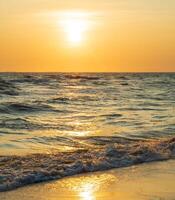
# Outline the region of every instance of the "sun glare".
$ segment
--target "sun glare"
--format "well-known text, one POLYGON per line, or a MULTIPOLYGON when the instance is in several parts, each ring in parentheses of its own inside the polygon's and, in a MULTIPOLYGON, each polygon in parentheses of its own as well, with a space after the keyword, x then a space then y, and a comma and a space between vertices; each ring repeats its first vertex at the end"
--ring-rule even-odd
POLYGON ((67 34, 69 41, 74 43, 78 43, 82 41, 84 32, 86 31, 87 27, 87 25, 84 20, 80 19, 70 19, 65 22, 65 30, 67 34))
POLYGON ((87 13, 75 12, 66 12, 61 14, 60 23, 61 26, 63 30, 66 35, 66 39, 69 43, 74 44, 80 44, 85 39, 85 35, 88 30, 90 26, 90 21, 89 23, 88 15, 87 13))

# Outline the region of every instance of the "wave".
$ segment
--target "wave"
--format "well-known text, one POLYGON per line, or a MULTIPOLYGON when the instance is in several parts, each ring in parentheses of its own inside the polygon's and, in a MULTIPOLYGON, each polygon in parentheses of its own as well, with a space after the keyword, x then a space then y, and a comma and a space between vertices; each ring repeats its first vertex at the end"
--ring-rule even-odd
POLYGON ((42 76, 37 74, 29 75, 19 74, 16 78, 12 78, 12 79, 8 81, 13 84, 15 83, 19 84, 20 82, 20 84, 29 83, 39 85, 46 85, 52 80, 50 77, 50 79, 45 76, 42 76))
POLYGON ((129 80, 129 77, 125 76, 118 76, 117 79, 125 80, 129 80))
POLYGON ((41 128, 41 125, 34 123, 30 122, 29 120, 18 117, 19 118, 9 119, 0 120, 0 128, 4 128, 17 130, 22 129, 32 130, 41 128))
POLYGON ((0 191, 7 191, 30 184, 35 183, 51 180, 59 179, 64 177, 73 175, 81 173, 112 169, 113 168, 125 167, 146 162, 166 160, 175 158, 175 138, 168 139, 154 140, 141 140, 125 138, 113 137, 89 137, 82 139, 92 145, 92 148, 90 145, 83 148, 80 148, 75 151, 69 152, 60 152, 52 154, 35 154, 23 156, 0 156, 0 191), (93 145, 93 144, 95 144, 95 149, 93 145))
POLYGON ((86 103, 92 102, 96 102, 98 99, 98 97, 90 96, 86 95, 82 96, 84 95, 80 95, 76 97, 61 97, 55 98, 48 100, 48 103, 52 103, 63 104, 70 104, 74 103, 75 104, 79 104, 83 102, 85 103, 88 102, 86 103))
POLYGON ((114 113, 112 114, 108 114, 100 115, 100 117, 106 117, 108 119, 113 119, 122 117, 122 114, 114 113))
POLYGON ((2 128, 4 133, 4 129, 8 129, 15 130, 15 133, 18 130, 28 130, 32 131, 37 130, 51 130, 49 129, 56 130, 61 130, 59 129, 66 130, 72 130, 73 128, 73 126, 65 124, 49 123, 44 123, 36 121, 34 122, 33 120, 21 118, 22 117, 18 117, 18 118, 9 119, 5 119, 1 120, 0 118, 0 129, 2 128))
POLYGON ((43 112, 41 111, 50 112, 60 112, 62 111, 58 110, 51 106, 46 104, 40 103, 21 103, 9 102, 5 102, 7 103, 2 103, 0 106, 0 110, 2 113, 6 113, 21 112, 28 112, 26 113, 33 112, 43 112))
POLYGON ((166 111, 166 109, 164 108, 158 108, 160 107, 156 108, 142 107, 122 107, 124 108, 119 108, 120 111, 166 111))
POLYGON ((99 76, 89 75, 84 76, 86 75, 79 75, 73 74, 71 75, 70 73, 69 75, 65 75, 65 78, 70 79, 78 79, 91 80, 97 80, 101 78, 99 76))
POLYGON ((0 78, 0 95, 4 95, 17 96, 19 93, 19 89, 16 87, 11 83, 0 78))

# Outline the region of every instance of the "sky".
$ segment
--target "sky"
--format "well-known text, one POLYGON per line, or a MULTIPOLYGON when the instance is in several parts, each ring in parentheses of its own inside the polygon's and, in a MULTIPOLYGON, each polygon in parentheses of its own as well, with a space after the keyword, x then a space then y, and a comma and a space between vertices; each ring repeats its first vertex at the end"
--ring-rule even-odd
POLYGON ((152 72, 175 71, 175 0, 66 0, 62 1, 54 0, 0 0, 0 71, 6 72, 9 71, 33 72, 37 71, 64 72, 152 72))

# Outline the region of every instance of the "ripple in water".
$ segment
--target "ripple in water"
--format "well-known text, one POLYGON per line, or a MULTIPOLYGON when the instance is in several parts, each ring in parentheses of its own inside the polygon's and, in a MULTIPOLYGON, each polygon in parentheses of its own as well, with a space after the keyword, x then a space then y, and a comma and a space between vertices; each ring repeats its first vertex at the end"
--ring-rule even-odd
POLYGON ((63 73, 39 73, 35 74, 15 73, 0 73, 0 137, 1 173, 5 174, 0 179, 0 190, 6 190, 15 188, 30 183, 53 179, 87 171, 94 171, 130 165, 139 163, 172 158, 174 157, 174 142, 175 126, 175 73, 159 73, 140 74, 128 73, 124 74, 116 73, 95 73, 91 74, 85 73, 73 73, 69 74, 63 73), (34 163, 40 163, 39 168, 34 163))

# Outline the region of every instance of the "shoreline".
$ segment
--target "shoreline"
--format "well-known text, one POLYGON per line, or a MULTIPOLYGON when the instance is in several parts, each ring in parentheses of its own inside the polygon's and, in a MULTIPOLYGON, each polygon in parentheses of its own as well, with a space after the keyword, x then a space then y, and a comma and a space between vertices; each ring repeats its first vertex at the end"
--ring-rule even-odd
POLYGON ((118 198, 128 200, 137 200, 135 199, 144 200, 162 199, 169 200, 174 200, 175 196, 174 186, 175 180, 175 160, 168 160, 170 161, 156 162, 150 163, 118 169, 115 169, 107 171, 99 172, 77 175, 72 177, 68 177, 60 180, 43 183, 32 185, 18 189, 13 191, 5 192, 0 193, 1 200, 19 200, 23 199, 27 200, 31 199, 35 200, 39 199, 44 200, 55 200, 59 198, 63 200, 69 200, 67 199, 76 200, 114 200, 118 198))
POLYGON ((1 166, 0 192, 11 190, 31 184, 36 183, 53 180, 59 179, 63 178, 67 176, 71 176, 88 172, 102 171, 117 168, 132 166, 143 163, 173 159, 175 155, 175 138, 164 140, 134 141, 123 139, 120 140, 116 137, 116 141, 111 137, 112 144, 105 145, 95 149, 81 149, 77 151, 73 152, 62 153, 52 154, 36 154, 30 155, 26 157, 14 156, 0 156, 1 166))

